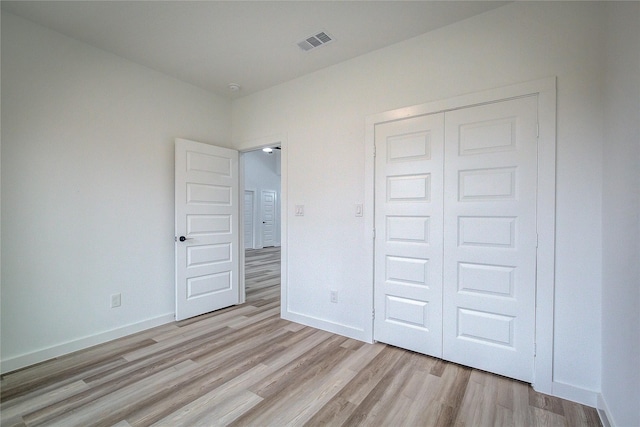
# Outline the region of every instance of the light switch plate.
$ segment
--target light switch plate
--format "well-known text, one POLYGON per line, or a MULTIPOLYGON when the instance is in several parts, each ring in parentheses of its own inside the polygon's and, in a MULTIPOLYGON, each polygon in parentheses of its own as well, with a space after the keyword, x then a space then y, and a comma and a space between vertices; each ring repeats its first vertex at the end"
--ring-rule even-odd
POLYGON ((295 205, 295 216, 304 216, 304 205, 295 205))
POLYGON ((355 216, 358 217, 362 217, 363 215, 363 204, 356 204, 355 207, 355 216))

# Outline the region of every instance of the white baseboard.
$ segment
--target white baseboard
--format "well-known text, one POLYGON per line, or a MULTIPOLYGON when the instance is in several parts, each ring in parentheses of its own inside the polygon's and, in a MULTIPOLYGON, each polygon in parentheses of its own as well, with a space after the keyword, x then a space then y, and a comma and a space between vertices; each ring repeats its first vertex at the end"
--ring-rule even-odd
POLYGON ((558 397, 595 408, 597 404, 598 394, 600 394, 596 391, 581 388, 561 382, 554 381, 552 384, 552 395, 558 397))
POLYGON ((345 325, 306 315, 289 311, 282 310, 281 315, 283 319, 291 321, 340 335, 361 341, 367 342, 371 342, 366 335, 365 331, 351 326, 345 325))
POLYGON ((0 361, 0 373, 10 372, 19 369, 54 358, 129 335, 171 322, 175 320, 174 312, 157 317, 104 332, 70 341, 44 349, 0 361))
POLYGON ((612 423, 614 420, 606 402, 603 396, 599 392, 597 400, 597 406, 598 414, 602 423, 603 427, 612 427, 612 423))

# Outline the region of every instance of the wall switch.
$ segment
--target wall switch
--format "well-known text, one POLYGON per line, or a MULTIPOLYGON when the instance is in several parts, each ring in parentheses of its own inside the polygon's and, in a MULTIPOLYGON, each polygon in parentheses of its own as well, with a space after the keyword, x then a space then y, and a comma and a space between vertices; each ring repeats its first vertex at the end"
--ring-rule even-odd
POLYGON ((111 295, 111 308, 121 307, 121 294, 119 293, 117 294, 115 294, 111 295))
POLYGON ((333 303, 337 303, 338 301, 338 291, 336 290, 331 290, 330 293, 330 302, 333 303))
POLYGON ((362 217, 363 215, 363 204, 356 204, 355 207, 355 216, 358 217, 362 217))
POLYGON ((304 216, 304 205, 295 205, 295 216, 304 216))

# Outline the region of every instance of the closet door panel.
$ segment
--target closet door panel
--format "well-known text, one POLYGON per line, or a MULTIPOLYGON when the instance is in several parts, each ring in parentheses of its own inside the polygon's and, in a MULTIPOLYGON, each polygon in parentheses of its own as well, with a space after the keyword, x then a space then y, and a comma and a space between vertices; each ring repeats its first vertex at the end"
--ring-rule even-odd
POLYGON ((447 112, 445 116, 444 213, 443 359, 525 381, 532 382, 534 352, 536 249, 537 242, 536 225, 537 131, 537 97, 527 97, 447 112))
POLYGON ((443 236, 442 232, 443 174, 443 114, 416 117, 375 125, 376 158, 375 167, 375 222, 376 234, 375 245, 374 304, 375 310, 374 339, 383 342, 426 354, 441 357, 442 347, 442 270, 443 236))

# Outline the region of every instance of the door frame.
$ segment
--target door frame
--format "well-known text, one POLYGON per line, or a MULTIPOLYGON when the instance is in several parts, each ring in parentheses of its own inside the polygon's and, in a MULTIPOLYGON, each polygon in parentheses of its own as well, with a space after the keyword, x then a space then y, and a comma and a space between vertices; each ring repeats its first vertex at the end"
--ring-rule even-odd
MULTIPOLYGON (((281 275, 281 316, 285 313, 287 305, 287 273, 288 269, 287 258, 287 221, 285 213, 287 204, 288 187, 287 184, 288 180, 287 165, 288 160, 287 149, 287 140, 286 135, 280 134, 256 139, 239 142, 234 148, 239 151, 239 194, 243 196, 240 197, 239 208, 241 215, 244 211, 245 171, 245 161, 244 154, 251 151, 256 151, 266 147, 281 146, 281 170, 280 179, 281 183, 280 196, 280 200, 281 208, 277 210, 276 215, 280 215, 280 221, 281 275)), ((239 251, 239 278, 240 282, 239 289, 239 304, 246 303, 245 274, 245 262, 244 237, 242 240, 242 250, 239 251)), ((244 221, 240 221, 239 228, 240 236, 244 236, 244 221)))
MULTIPOLYGON (((367 259, 371 261, 367 279, 371 285, 368 304, 373 312, 374 304, 374 272, 375 266, 374 239, 375 216, 374 205, 375 183, 375 125, 411 117, 442 112, 526 96, 537 95, 538 103, 538 148, 536 216, 538 239, 536 277, 534 359, 533 386, 538 391, 553 395, 553 343, 555 271, 555 203, 556 175, 556 76, 547 78, 479 92, 393 110, 367 116, 365 134, 365 210, 374 214, 365 216, 365 232, 371 243, 366 247, 367 259)), ((373 340, 373 318, 365 332, 372 343, 373 340)))

